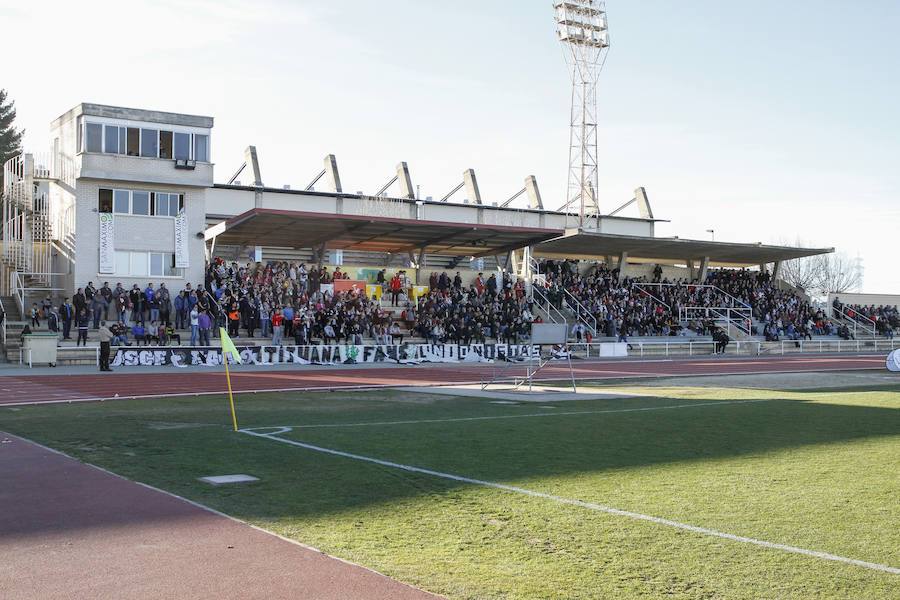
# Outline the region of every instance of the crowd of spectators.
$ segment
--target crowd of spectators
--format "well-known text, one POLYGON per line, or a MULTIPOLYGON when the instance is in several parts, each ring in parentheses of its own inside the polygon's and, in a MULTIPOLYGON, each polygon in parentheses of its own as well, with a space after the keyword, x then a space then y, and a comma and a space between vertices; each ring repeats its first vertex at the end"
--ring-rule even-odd
POLYGON ((833 300, 833 307, 842 312, 850 319, 865 327, 874 327, 876 333, 892 339, 896 330, 900 329, 900 311, 896 305, 847 305, 841 302, 839 296, 833 300))
MULTIPOLYGON (((724 314, 747 333, 762 336, 768 341, 811 339, 813 335, 836 335, 846 338, 853 336, 848 328, 831 320, 824 309, 815 307, 789 290, 778 286, 767 272, 725 269, 711 270, 702 284, 684 279, 663 279, 661 266, 653 269, 653 281, 649 282, 644 278, 619 278, 619 270, 600 263, 584 271, 583 264, 572 260, 558 261, 546 260, 539 267, 545 278, 546 295, 551 303, 560 308, 566 303, 573 309, 586 311, 595 319, 602 334, 622 340, 630 336, 713 335, 718 328, 715 322, 724 314), (717 315, 702 309, 727 309, 732 311, 719 310, 717 315), (751 319, 744 323, 741 317, 748 311, 751 319)), ((891 315, 887 309, 878 314, 889 324, 891 315)))
MULTIPOLYGON (((242 266, 217 259, 208 265, 203 283, 172 292, 163 283, 127 288, 105 282, 98 288, 91 282, 55 307, 49 297, 31 307, 31 326, 40 327, 42 320, 67 341, 77 334, 76 345, 86 344, 89 331, 108 321, 113 345, 171 344, 208 345, 224 326, 232 337, 271 338, 273 344, 362 343, 392 344, 419 338, 435 343, 528 342, 532 323, 541 321, 523 281, 506 274, 478 275, 466 286, 460 273, 431 273, 426 290, 416 298, 413 283, 403 270, 388 275, 385 268, 378 272, 372 297, 357 288, 334 292, 333 282, 350 277, 340 269, 285 262, 249 263, 242 266), (382 305, 382 296, 390 300, 390 308, 382 305)), ((854 333, 799 296, 775 284, 766 272, 721 269, 710 271, 704 283, 663 278, 660 266, 653 270, 653 286, 643 278, 619 278, 619 270, 600 263, 588 267, 574 260, 540 262, 542 295, 559 310, 567 307, 590 314, 583 322, 596 322, 598 335, 626 341, 634 336, 712 335, 721 339, 717 315, 703 309, 735 308, 731 316, 751 313, 753 321, 733 323, 769 341, 811 339, 813 335, 837 335, 848 340, 854 333), (693 308, 685 322, 683 308, 693 308)), ((890 337, 900 325, 900 314, 896 306, 840 306, 849 315, 861 315, 875 322, 878 333, 890 337)), ((571 334, 579 341, 590 341, 591 332, 577 320, 571 334)))

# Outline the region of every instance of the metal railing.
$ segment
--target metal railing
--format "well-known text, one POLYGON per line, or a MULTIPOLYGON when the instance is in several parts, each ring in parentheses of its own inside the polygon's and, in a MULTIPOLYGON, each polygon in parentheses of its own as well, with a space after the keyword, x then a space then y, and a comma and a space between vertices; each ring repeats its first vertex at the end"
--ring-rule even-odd
POLYGON ((33 153, 33 174, 34 178, 43 179, 53 179, 72 187, 75 185, 75 163, 72 157, 60 152, 47 151, 43 152, 33 153))
POLYGON ((539 286, 532 286, 532 298, 535 304, 545 312, 549 320, 555 323, 567 323, 565 316, 549 299, 546 295, 546 289, 539 286))
POLYGON ((832 307, 832 316, 848 324, 852 329, 855 338, 861 330, 868 336, 877 337, 877 325, 875 321, 861 314, 854 310, 852 316, 842 308, 832 307))
POLYGON ((43 292, 50 293, 64 291, 64 289, 47 286, 27 286, 25 280, 27 277, 47 277, 49 281, 54 276, 62 276, 62 273, 34 273, 28 272, 12 271, 10 274, 10 285, 9 283, 10 294, 15 300, 23 319, 26 320, 26 295, 30 293, 39 292, 43 292))
POLYGON ((694 320, 703 320, 710 319, 717 322, 725 322, 728 334, 732 335, 734 329, 744 335, 752 335, 752 312, 750 308, 716 307, 705 307, 689 306, 679 308, 679 321, 684 322, 694 320))
MULTIPOLYGON (((752 309, 751 305, 723 290, 717 286, 708 284, 697 284, 647 283, 641 282, 632 284, 634 287, 643 288, 647 287, 663 289, 664 288, 676 288, 709 289, 713 290, 731 302, 732 308, 741 308, 752 309)), ((643 290, 658 301, 662 302, 659 298, 645 290, 643 290)))
POLYGON ((0 323, 0 343, 5 347, 7 340, 7 325, 8 317, 7 312, 3 304, 2 299, 0 299, 0 316, 2 316, 2 323, 0 323))

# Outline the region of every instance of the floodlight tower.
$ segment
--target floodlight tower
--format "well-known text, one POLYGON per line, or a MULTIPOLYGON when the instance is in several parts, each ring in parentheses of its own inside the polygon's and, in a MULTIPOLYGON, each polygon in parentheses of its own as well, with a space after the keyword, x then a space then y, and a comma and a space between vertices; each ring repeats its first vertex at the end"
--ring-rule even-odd
POLYGON ((572 77, 572 96, 568 185, 566 202, 560 210, 571 214, 577 207, 579 229, 584 227, 586 218, 599 215, 599 205, 597 200, 598 178, 597 162, 598 152, 596 87, 610 46, 605 2, 598 0, 563 0, 554 3, 555 15, 558 36, 563 45, 567 63, 570 68, 572 77))

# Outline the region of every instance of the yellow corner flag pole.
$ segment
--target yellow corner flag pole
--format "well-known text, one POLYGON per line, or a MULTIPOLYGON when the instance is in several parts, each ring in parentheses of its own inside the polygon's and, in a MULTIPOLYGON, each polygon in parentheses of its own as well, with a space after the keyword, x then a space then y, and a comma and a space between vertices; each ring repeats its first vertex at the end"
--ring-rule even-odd
POLYGON ((233 431, 238 432, 238 427, 231 383, 230 379, 229 362, 228 358, 229 354, 236 363, 241 364, 241 359, 240 354, 224 328, 220 327, 220 336, 222 344, 223 360, 225 367, 226 378, 228 391, 229 402, 233 426, 233 431))

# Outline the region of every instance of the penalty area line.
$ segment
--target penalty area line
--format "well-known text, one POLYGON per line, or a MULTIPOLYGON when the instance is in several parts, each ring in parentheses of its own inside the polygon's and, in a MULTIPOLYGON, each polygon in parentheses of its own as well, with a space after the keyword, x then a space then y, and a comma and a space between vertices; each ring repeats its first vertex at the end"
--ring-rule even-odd
POLYGON ((291 427, 278 427, 273 433, 260 433, 253 430, 241 429, 241 433, 321 453, 458 482, 501 490, 613 515, 652 523, 703 535, 814 558, 846 564, 900 576, 900 568, 841 556, 824 552, 732 534, 711 529, 595 503, 572 499, 501 483, 487 481, 394 462, 282 438, 277 436, 292 431, 291 427))

